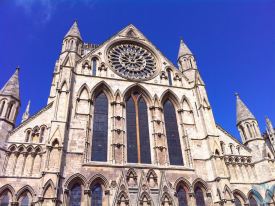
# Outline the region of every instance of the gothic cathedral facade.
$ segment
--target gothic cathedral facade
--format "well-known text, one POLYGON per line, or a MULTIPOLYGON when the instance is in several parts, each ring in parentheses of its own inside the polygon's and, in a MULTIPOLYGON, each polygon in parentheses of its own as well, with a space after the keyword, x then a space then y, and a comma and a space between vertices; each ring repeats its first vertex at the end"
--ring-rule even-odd
POLYGON ((266 117, 267 131, 261 135, 257 120, 237 94, 237 126, 242 139, 242 144, 215 122, 203 80, 200 75, 194 56, 183 41, 180 42, 177 68, 133 25, 128 26, 100 45, 84 43, 76 21, 72 26, 64 38, 60 55, 56 62, 47 105, 34 115, 29 115, 29 103, 23 116, 21 125, 15 126, 15 122, 20 106, 18 68, 0 92, 0 206, 58 205, 81 206, 135 206, 139 205, 162 206, 238 206, 275 205, 274 193, 275 189, 275 133, 271 121, 266 117))

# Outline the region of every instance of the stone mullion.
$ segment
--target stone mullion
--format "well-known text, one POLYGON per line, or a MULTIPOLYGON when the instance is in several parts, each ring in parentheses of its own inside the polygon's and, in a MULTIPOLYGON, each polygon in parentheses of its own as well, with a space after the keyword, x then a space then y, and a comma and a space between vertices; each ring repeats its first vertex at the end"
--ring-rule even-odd
POLYGON ((32 155, 31 153, 32 159, 31 168, 29 174, 29 176, 33 176, 32 175, 33 170, 34 162, 36 155, 39 155, 34 153, 32 155))
POLYGON ((157 106, 153 106, 149 109, 152 110, 152 119, 154 131, 153 135, 154 135, 155 146, 154 149, 156 154, 157 162, 159 165, 165 164, 168 162, 166 153, 164 154, 164 150, 167 151, 167 148, 166 143, 164 137, 165 137, 164 130, 164 123, 162 119, 162 108, 157 106), (163 157, 164 156, 164 159, 163 157))
POLYGON ((11 154, 11 152, 6 152, 6 154, 3 167, 2 169, 3 173, 3 176, 6 172, 7 167, 11 154))
POLYGON ((16 174, 15 173, 16 166, 18 159, 18 158, 20 154, 21 153, 15 153, 15 158, 14 165, 12 169, 12 175, 16 174))
POLYGON ((154 153, 154 164, 158 164, 157 165, 159 164, 159 159, 156 146, 157 144, 156 138, 155 134, 157 133, 156 128, 156 124, 157 124, 154 120, 154 118, 155 110, 150 110, 150 112, 152 120, 153 131, 154 143, 154 149, 153 147, 154 153))
POLYGON ((185 158, 188 162, 188 166, 192 168, 193 164, 192 165, 192 160, 190 147, 189 140, 188 136, 187 131, 184 130, 184 124, 183 120, 184 110, 180 109, 179 108, 178 112, 180 119, 179 117, 180 121, 181 129, 183 136, 182 135, 184 149, 185 157, 185 158))
POLYGON ((113 163, 124 163, 125 161, 124 153, 125 144, 124 139, 125 131, 124 126, 123 128, 124 122, 123 112, 124 104, 121 102, 117 102, 115 101, 111 103, 113 110, 112 116, 111 118, 113 122, 112 131, 111 129, 112 133, 112 159, 113 163), (120 154, 120 158, 119 156, 120 154))

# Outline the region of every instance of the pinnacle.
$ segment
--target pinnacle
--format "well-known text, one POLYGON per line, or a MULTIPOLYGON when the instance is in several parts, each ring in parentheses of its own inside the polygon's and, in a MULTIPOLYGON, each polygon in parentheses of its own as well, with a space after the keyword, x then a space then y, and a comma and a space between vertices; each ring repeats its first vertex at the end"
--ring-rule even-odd
POLYGON ((183 56, 186 55, 192 55, 192 53, 184 42, 182 38, 181 37, 180 44, 178 55, 178 59, 183 56))
POLYGON ((236 102, 237 108, 237 124, 238 124, 243 121, 250 119, 255 119, 254 115, 251 112, 240 98, 238 94, 236 94, 236 98, 237 98, 236 102))
POLYGON ((9 80, 7 82, 0 91, 0 95, 5 95, 12 96, 17 99, 19 100, 20 99, 19 92, 19 76, 18 78, 19 71, 19 67, 17 67, 16 70, 9 80))
POLYGON ((76 19, 70 29, 65 36, 65 38, 70 36, 74 37, 78 37, 81 41, 82 39, 78 26, 76 19))

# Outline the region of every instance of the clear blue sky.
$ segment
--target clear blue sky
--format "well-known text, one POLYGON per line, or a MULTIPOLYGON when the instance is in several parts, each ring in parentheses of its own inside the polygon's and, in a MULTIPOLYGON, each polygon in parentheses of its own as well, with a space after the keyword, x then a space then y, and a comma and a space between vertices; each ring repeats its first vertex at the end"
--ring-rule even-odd
POLYGON ((0 83, 1 87, 13 73, 16 66, 21 66, 20 79, 21 107, 17 122, 20 121, 28 100, 32 100, 30 113, 34 114, 46 105, 55 61, 60 53, 62 40, 74 19, 78 20, 81 33, 85 42, 101 43, 130 23, 134 24, 140 30, 175 64, 181 35, 196 57, 200 73, 206 85, 210 101, 216 121, 235 136, 239 137, 236 127, 236 107, 234 92, 239 92, 243 100, 258 119, 262 132, 265 128, 264 120, 266 114, 275 122, 275 1, 263 0, 177 0, 164 1, 148 0, 131 1, 85 0, 0 0, 0 83))

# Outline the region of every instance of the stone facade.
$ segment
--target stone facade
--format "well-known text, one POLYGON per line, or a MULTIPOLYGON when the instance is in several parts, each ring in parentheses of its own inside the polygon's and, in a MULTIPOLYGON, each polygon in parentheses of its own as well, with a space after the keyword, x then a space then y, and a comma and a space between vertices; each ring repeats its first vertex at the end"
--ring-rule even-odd
POLYGON ((274 205, 275 166, 274 161, 275 132, 271 123, 267 118, 267 133, 262 135, 255 117, 237 95, 237 127, 244 143, 239 142, 215 122, 204 84, 197 67, 194 56, 182 40, 178 56, 178 67, 174 66, 133 24, 128 26, 102 44, 96 45, 83 42, 76 21, 63 39, 61 53, 55 65, 48 103, 45 107, 33 116, 29 116, 29 104, 24 114, 22 123, 15 127, 15 120, 20 106, 18 69, 0 92, 0 205, 122 205, 188 205, 192 206, 215 205, 274 205), (126 122, 130 120, 127 99, 137 94, 143 98, 147 109, 145 122, 139 121, 143 128, 135 130, 139 138, 148 124, 149 137, 148 142, 138 142, 137 148, 147 145, 148 151, 142 152, 138 148, 138 163, 131 163, 126 159, 131 156, 127 139, 130 135, 130 128, 126 122), (105 110, 108 116, 107 122, 100 124, 103 118, 99 117, 99 127, 94 123, 97 101, 101 93, 109 100, 105 110), (106 130, 102 131, 106 136, 106 151, 101 149, 93 151, 97 144, 93 142, 96 138, 95 131, 100 128, 106 125, 106 130), (175 110, 176 124, 168 124, 164 106, 168 100, 175 110), (181 149, 177 154, 182 164, 172 164, 173 147, 181 149), (93 161, 92 154, 100 154, 106 152, 106 161, 93 161), (141 163, 140 157, 148 153, 151 163, 141 163), (178 139, 171 140, 170 132, 178 135, 178 139), (179 131, 168 128, 169 125, 179 131))

